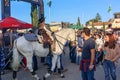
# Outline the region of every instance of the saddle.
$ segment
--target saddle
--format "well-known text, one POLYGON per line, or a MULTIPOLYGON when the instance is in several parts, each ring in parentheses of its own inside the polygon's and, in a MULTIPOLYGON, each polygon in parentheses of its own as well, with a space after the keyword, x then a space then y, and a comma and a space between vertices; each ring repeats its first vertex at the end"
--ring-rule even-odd
POLYGON ((37 41, 38 40, 37 35, 33 34, 33 33, 29 34, 25 34, 24 36, 27 41, 37 41))

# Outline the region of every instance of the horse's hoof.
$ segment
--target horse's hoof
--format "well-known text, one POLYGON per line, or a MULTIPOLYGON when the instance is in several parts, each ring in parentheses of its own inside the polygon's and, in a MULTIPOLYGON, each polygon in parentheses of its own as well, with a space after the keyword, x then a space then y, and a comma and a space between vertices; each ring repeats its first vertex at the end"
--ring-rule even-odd
POLYGON ((65 78, 64 74, 61 74, 60 76, 61 78, 65 78))

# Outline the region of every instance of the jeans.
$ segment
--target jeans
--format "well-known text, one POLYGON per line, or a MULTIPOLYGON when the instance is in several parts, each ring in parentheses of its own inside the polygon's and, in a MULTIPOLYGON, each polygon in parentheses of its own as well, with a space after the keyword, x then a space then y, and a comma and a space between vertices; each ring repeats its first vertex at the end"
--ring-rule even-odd
POLYGON ((52 66, 52 56, 48 56, 44 59, 46 59, 46 63, 48 63, 50 69, 52 66))
POLYGON ((101 62, 102 64, 103 56, 103 52, 97 51, 96 52, 96 64, 99 64, 101 62))
POLYGON ((44 63, 45 61, 45 57, 41 57, 41 63, 44 63))
POLYGON ((72 46, 71 49, 71 61, 72 63, 76 63, 76 47, 72 46))
MULTIPOLYGON (((89 69, 90 63, 87 63, 87 69, 86 73, 83 69, 81 72, 82 76, 82 80, 95 80, 94 77, 94 69, 90 70, 89 69)), ((83 66, 82 66, 83 68, 85 67, 83 66)))
POLYGON ((95 80, 94 77, 94 70, 89 70, 88 68, 87 72, 81 71, 82 73, 82 80, 95 80))
POLYGON ((60 56, 60 69, 63 70, 64 68, 63 69, 62 57, 62 53, 60 56))
POLYGON ((77 56, 76 57, 76 64, 79 65, 80 64, 81 56, 79 55, 77 56))
POLYGON ((109 60, 105 60, 103 63, 103 66, 105 74, 105 80, 110 80, 110 73, 113 80, 116 80, 116 72, 115 74, 116 70, 115 66, 114 62, 113 62, 109 60), (109 73, 109 71, 110 71, 110 72, 109 73))

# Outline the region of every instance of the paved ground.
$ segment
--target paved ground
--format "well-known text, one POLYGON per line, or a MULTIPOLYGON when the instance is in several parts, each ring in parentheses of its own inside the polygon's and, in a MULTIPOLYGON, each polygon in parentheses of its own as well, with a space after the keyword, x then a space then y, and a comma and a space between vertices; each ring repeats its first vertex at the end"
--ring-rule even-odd
MULTIPOLYGON (((70 62, 68 55, 68 54, 64 55, 63 56, 63 62, 64 68, 68 69, 69 70, 64 73, 65 74, 65 78, 60 78, 60 76, 58 75, 53 75, 47 79, 50 80, 83 80, 81 78, 81 74, 79 70, 79 66, 75 64, 71 63, 70 62)), ((18 80, 36 80, 33 78, 32 77, 29 71, 24 71, 22 68, 18 73, 18 80)), ((95 72, 95 79, 98 80, 106 80, 104 78, 104 74, 102 66, 98 66, 95 72)), ((40 78, 42 79, 42 77, 47 71, 47 66, 44 66, 44 65, 40 63, 39 66, 39 70, 37 72, 40 78)), ((11 71, 7 71, 5 75, 2 75, 2 80, 12 80, 12 72, 11 71)), ((117 73, 116 71, 117 75, 117 80, 120 80, 120 66, 117 67, 117 73)), ((39 62, 40 62, 39 58, 38 61, 39 62)), ((120 60, 119 63, 120 65, 120 60)))

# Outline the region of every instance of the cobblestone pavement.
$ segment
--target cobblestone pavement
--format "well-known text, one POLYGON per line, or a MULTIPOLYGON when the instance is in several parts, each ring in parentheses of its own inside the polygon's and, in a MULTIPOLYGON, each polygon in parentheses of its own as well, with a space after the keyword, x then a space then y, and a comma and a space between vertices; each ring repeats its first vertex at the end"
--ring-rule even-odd
MULTIPOLYGON (((63 64, 65 69, 68 69, 68 71, 64 72, 65 76, 65 78, 60 78, 60 76, 58 75, 54 75, 50 76, 47 80, 82 80, 81 77, 81 72, 79 70, 79 66, 73 63, 70 63, 70 61, 68 55, 69 54, 65 54, 64 56, 63 54, 63 64)), ((29 71, 26 70, 26 71, 22 69, 18 72, 18 80, 36 80, 33 78, 32 77, 29 71)), ((105 80, 104 75, 103 69, 101 65, 100 65, 98 66, 97 67, 95 73, 95 79, 98 80, 105 80)), ((47 66, 44 66, 44 65, 40 63, 40 59, 38 59, 39 65, 39 70, 37 72, 39 76, 41 79, 42 80, 43 75, 47 72, 47 66)), ((5 71, 7 72, 3 75, 2 76, 2 80, 12 80, 12 72, 10 71, 5 71)), ((117 76, 117 80, 120 80, 120 66, 119 67, 118 65, 116 72, 117 76)), ((119 60, 119 65, 120 65, 120 61, 119 60)))

